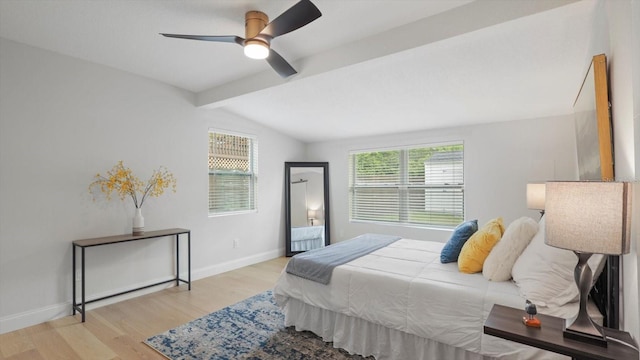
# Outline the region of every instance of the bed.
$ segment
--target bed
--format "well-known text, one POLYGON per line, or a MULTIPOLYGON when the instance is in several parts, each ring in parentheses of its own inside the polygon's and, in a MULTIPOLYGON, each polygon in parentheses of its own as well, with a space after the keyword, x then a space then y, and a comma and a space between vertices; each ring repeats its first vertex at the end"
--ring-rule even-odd
MULTIPOLYGON (((566 357, 483 334, 483 325, 493 305, 498 304, 524 309, 525 301, 513 281, 490 282, 480 274, 462 274, 455 263, 442 264, 439 259, 444 243, 407 239, 400 239, 388 245, 335 268, 328 284, 311 281, 283 271, 274 289, 275 299, 285 314, 285 326, 294 326, 299 331, 311 331, 336 347, 365 356, 373 355, 377 360, 388 359, 565 359, 566 357)), ((541 312, 565 318, 576 317, 578 304, 573 302, 562 306, 543 308, 541 312)))
POLYGON ((325 242, 324 237, 325 229, 324 231, 324 226, 307 226, 305 227, 293 227, 291 230, 291 251, 304 251, 324 247, 325 242))

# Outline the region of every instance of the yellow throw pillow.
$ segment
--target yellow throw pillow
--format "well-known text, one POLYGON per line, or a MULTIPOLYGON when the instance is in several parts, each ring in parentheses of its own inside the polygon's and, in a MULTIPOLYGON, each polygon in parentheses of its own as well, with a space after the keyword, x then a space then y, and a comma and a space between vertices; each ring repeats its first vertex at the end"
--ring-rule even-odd
POLYGON ((492 249, 502 236, 505 230, 502 217, 491 220, 469 238, 463 247, 458 258, 458 266, 460 271, 464 273, 476 273, 482 271, 484 262, 492 249))

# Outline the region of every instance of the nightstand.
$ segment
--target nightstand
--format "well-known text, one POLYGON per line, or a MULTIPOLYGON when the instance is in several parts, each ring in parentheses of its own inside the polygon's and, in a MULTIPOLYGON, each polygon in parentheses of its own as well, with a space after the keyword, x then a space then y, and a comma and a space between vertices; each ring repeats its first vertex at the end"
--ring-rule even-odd
MULTIPOLYGON (((614 341, 609 340, 606 348, 570 339, 564 338, 563 333, 565 319, 541 314, 535 315, 540 319, 542 324, 541 328, 526 327, 522 322, 522 317, 526 315, 524 310, 498 305, 494 305, 484 325, 484 333, 505 339, 561 354, 569 356, 575 359, 592 359, 603 360, 638 359, 639 354, 637 350, 614 341)), ((636 345, 628 332, 605 328, 606 336, 636 345)))

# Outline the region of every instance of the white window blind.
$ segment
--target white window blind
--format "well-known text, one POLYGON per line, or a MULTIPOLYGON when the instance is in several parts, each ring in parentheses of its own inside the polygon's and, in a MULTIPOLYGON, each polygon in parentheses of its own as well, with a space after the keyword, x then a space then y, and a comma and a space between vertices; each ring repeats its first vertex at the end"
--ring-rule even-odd
POLYGON ((350 220, 432 226, 453 227, 464 220, 464 202, 463 143, 452 144, 359 152, 352 152, 349 156, 350 175, 349 179, 350 193, 349 191, 350 220))
POLYGON ((209 154, 208 158, 209 176, 209 215, 219 215, 252 211, 256 211, 258 163, 257 158, 258 140, 254 137, 209 130, 209 154))

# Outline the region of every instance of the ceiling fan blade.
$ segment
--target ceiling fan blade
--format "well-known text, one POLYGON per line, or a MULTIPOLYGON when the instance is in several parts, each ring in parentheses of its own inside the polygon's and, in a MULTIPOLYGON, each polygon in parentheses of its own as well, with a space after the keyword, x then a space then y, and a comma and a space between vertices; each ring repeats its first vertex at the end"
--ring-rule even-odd
POLYGON ((244 45, 244 39, 238 36, 215 36, 195 35, 191 35, 169 34, 161 33, 162 36, 168 37, 186 39, 206 41, 219 42, 236 43, 240 45, 244 45))
POLYGON ((319 9, 309 0, 302 0, 287 10, 268 24, 259 34, 272 38, 285 34, 300 28, 319 18, 322 15, 319 9))
POLYGON ((297 74, 297 71, 280 55, 271 48, 269 55, 266 59, 269 64, 281 77, 286 78, 292 75, 297 74))

